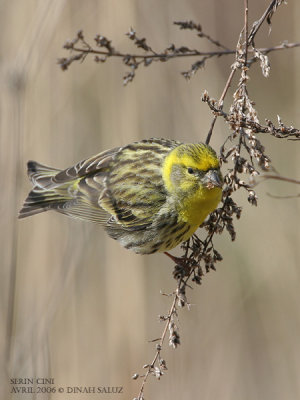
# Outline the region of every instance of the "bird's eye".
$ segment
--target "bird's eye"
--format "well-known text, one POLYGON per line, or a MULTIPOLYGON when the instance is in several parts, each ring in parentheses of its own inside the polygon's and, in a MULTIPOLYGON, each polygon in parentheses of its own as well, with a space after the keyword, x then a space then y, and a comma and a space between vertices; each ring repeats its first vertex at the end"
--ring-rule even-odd
POLYGON ((194 169, 190 167, 188 169, 188 173, 190 174, 194 174, 194 169))

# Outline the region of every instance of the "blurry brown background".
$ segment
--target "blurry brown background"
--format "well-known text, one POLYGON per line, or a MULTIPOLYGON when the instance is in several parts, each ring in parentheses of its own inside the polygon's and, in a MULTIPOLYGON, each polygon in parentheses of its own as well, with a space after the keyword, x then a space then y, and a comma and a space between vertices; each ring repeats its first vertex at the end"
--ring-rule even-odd
MULTIPOLYGON (((18 222, 17 213, 30 188, 26 173, 26 162, 30 158, 52 166, 64 168, 101 150, 149 137, 166 137, 189 141, 204 141, 212 116, 200 97, 205 88, 212 97, 218 98, 222 92, 233 58, 211 60, 189 83, 179 73, 189 68, 192 59, 153 64, 147 69, 140 68, 133 83, 124 89, 121 80, 127 69, 114 58, 98 66, 88 57, 83 64, 73 64, 68 72, 61 72, 55 60, 68 54, 61 48, 66 39, 73 37, 78 29, 83 29, 89 43, 98 32, 113 40, 114 46, 125 51, 136 51, 124 34, 132 26, 156 50, 162 49, 171 43, 209 50, 213 47, 188 31, 179 31, 172 21, 192 19, 202 24, 205 32, 233 48, 243 23, 243 0, 138 0, 2 0, 0 4, 1 42, 1 135, 0 139, 1 187, 0 352, 1 356, 0 399, 48 399, 51 395, 12 395, 8 378, 53 377, 57 386, 124 386, 124 395, 86 394, 52 395, 50 399, 130 399, 138 394, 139 382, 129 378, 154 356, 154 345, 146 342, 161 335, 162 327, 157 316, 166 312, 171 300, 160 295, 160 291, 171 292, 176 285, 171 276, 172 264, 164 255, 139 256, 120 247, 118 243, 108 238, 98 226, 70 219, 51 212, 18 222)), ((225 234, 217 239, 217 249, 225 256, 217 271, 206 276, 203 285, 188 293, 193 308, 179 312, 182 345, 175 351, 167 346, 163 353, 169 369, 160 382, 150 378, 146 388, 147 399, 194 399, 211 400, 300 399, 300 292, 299 199, 276 200, 266 193, 286 195, 298 193, 294 185, 266 182, 258 187, 259 207, 251 208, 242 194, 236 196, 244 207, 242 218, 236 225, 238 234, 235 244, 225 234)), ((287 125, 300 126, 300 49, 270 54, 271 77, 264 79, 257 64, 251 71, 250 96, 256 101, 261 121, 267 117, 275 121, 278 113, 287 125)), ((291 2, 277 11, 270 36, 266 26, 255 39, 258 47, 277 45, 284 40, 300 41, 300 2, 291 2)), ((275 167, 285 176, 300 178, 299 143, 270 138, 263 139, 275 167)), ((250 0, 250 23, 262 14, 269 1, 250 0)), ((227 133, 223 122, 218 121, 211 145, 218 149, 227 133)))

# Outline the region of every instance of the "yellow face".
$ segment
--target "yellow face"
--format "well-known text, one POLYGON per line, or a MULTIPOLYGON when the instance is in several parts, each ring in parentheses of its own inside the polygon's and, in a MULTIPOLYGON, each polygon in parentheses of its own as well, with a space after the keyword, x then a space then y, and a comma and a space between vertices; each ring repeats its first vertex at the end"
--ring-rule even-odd
POLYGON ((180 192, 187 192, 200 186, 210 189, 217 186, 221 187, 223 183, 223 179, 220 171, 219 162, 216 154, 212 148, 203 144, 183 144, 172 150, 165 160, 163 167, 163 178, 166 186, 170 193, 180 192))
POLYGON ((163 167, 163 178, 167 189, 175 201, 180 219, 192 225, 200 225, 209 213, 213 211, 217 206, 221 198, 223 181, 217 156, 213 149, 206 145, 202 144, 186 144, 176 147, 166 158, 163 167))

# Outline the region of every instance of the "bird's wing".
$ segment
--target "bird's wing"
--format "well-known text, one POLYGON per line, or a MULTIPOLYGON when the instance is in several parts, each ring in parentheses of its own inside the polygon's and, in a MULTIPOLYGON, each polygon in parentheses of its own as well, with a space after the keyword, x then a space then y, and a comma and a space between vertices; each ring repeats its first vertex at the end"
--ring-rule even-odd
POLYGON ((55 175, 54 180, 55 183, 63 183, 79 178, 84 178, 100 172, 104 173, 107 169, 117 153, 122 149, 122 147, 118 147, 100 153, 87 159, 83 160, 79 162, 73 166, 62 171, 55 175))
POLYGON ((62 171, 45 167, 37 163, 32 162, 32 168, 28 169, 34 187, 28 198, 30 209, 34 203, 35 209, 34 213, 53 209, 64 214, 102 224, 109 224, 110 228, 137 230, 143 229, 152 223, 154 215, 158 213, 165 202, 167 195, 162 177, 162 164, 165 157, 172 148, 176 147, 177 142, 164 139, 150 139, 105 151, 62 171))
POLYGON ((112 167, 104 181, 105 185, 105 189, 99 199, 99 203, 103 209, 113 216, 109 221, 110 228, 117 228, 121 225, 123 229, 132 230, 140 230, 151 224, 155 216, 166 202, 167 194, 162 176, 162 168, 163 162, 170 149, 169 143, 161 142, 158 140, 150 140, 135 143, 122 148, 115 157, 112 167))

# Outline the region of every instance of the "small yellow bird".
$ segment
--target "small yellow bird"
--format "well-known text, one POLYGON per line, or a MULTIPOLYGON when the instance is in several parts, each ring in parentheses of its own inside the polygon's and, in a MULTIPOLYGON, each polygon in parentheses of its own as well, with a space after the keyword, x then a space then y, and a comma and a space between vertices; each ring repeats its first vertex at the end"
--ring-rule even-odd
POLYGON ((72 217, 88 220, 103 225, 109 236, 119 241, 121 245, 140 254, 149 254, 157 252, 166 252, 189 238, 210 213, 215 210, 221 199, 223 180, 217 155, 211 147, 202 143, 186 144, 173 140, 152 138, 102 152, 65 170, 50 168, 33 161, 28 161, 28 174, 33 184, 33 188, 29 194, 19 214, 19 219, 48 210, 54 210, 72 217))

